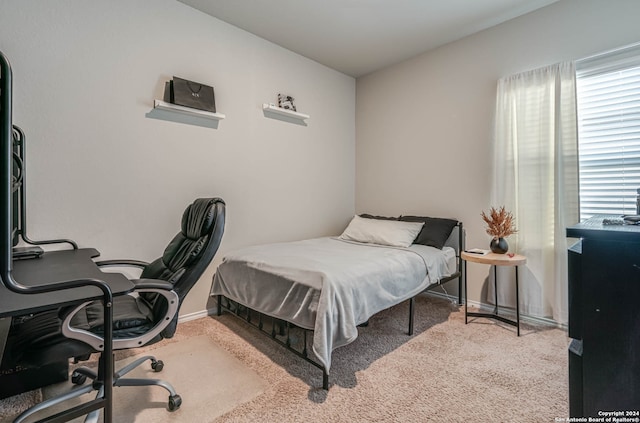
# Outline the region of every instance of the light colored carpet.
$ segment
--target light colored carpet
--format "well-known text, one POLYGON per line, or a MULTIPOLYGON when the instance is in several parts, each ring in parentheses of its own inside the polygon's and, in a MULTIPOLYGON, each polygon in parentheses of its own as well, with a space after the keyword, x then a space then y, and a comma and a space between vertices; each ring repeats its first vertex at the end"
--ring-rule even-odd
MULTIPOLYGON (((120 368, 142 355, 153 355, 164 362, 164 369, 157 373, 152 370, 148 361, 128 374, 126 377, 160 379, 169 382, 183 399, 182 407, 173 412, 167 411, 168 392, 160 387, 114 387, 114 422, 122 423, 147 422, 161 423, 172 422, 199 423, 212 420, 260 394, 266 389, 267 385, 263 379, 207 337, 201 335, 167 345, 145 353, 116 361, 116 369, 120 368)), ((70 384, 68 382, 53 385, 42 390, 45 399, 68 391, 70 384)), ((79 404, 83 400, 89 400, 95 396, 95 392, 66 403, 67 406, 79 404)), ((56 412, 66 407, 55 407, 56 412)), ((82 422, 83 417, 72 421, 82 422)))
POLYGON ((415 336, 407 336, 408 308, 407 302, 373 316, 368 327, 359 328, 359 338, 351 344, 334 351, 329 392, 321 390, 321 371, 294 356, 230 315, 224 315, 213 324, 202 322, 203 329, 269 382, 270 388, 264 394, 220 417, 215 422, 390 422, 553 422, 555 417, 568 417, 568 378, 567 355, 568 340, 565 330, 522 324, 520 338, 515 335, 515 328, 492 320, 477 318, 464 325, 464 311, 443 299, 421 294, 417 299, 415 336), (218 322, 229 329, 223 331, 218 322))
MULTIPOLYGON (((184 401, 182 413, 188 402, 198 403, 198 416, 193 420, 183 420, 183 415, 160 410, 174 422, 195 421, 204 423, 249 422, 427 422, 553 422, 555 418, 568 417, 567 353, 568 339, 565 331, 555 328, 522 324, 520 337, 515 336, 515 328, 490 320, 478 318, 465 325, 463 311, 446 300, 426 295, 417 297, 415 336, 406 336, 408 307, 405 303, 382 312, 372 318, 368 327, 359 328, 359 338, 353 343, 334 351, 330 380, 331 388, 328 392, 321 389, 321 372, 229 314, 214 316, 180 324, 177 336, 167 342, 186 343, 188 339, 205 336, 267 382, 264 392, 245 402, 236 402, 223 410, 224 414, 214 414, 213 405, 199 403, 195 386, 199 383, 208 383, 221 388, 221 396, 235 381, 236 375, 220 367, 210 376, 196 375, 193 386, 179 389, 184 401)), ((195 368, 195 358, 189 367, 195 368)), ((120 423, 133 420, 116 420, 120 423)))
POLYGON ((41 390, 35 390, 33 391, 27 392, 4 399, 0 400, 0 423, 6 423, 12 421, 11 417, 16 416, 34 404, 42 401, 42 395, 41 390))

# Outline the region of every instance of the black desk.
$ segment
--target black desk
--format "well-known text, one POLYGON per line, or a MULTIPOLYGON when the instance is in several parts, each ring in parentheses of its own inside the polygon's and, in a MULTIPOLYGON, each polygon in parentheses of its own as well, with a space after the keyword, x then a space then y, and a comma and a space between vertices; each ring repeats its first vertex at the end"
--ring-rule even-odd
MULTIPOLYGON (((29 286, 54 283, 83 278, 91 278, 105 281, 111 289, 114 296, 126 293, 133 289, 133 284, 123 274, 102 272, 92 259, 99 256, 99 252, 91 248, 86 249, 55 251, 48 252, 39 258, 13 261, 13 269, 12 274, 15 280, 22 285, 29 286)), ((85 300, 102 299, 102 291, 96 287, 90 286, 40 294, 19 294, 7 289, 4 285, 0 284, 0 317, 23 315, 72 304, 85 300)))
MULTIPOLYGON (((102 272, 92 259, 99 256, 99 252, 94 249, 67 250, 46 252, 41 258, 12 261, 12 275, 15 281, 25 286, 48 284, 80 279, 96 279, 101 280, 108 284, 114 296, 124 294, 133 290, 134 284, 120 273, 112 273, 102 272)), ((98 300, 103 298, 103 293, 98 287, 90 286, 39 294, 19 294, 7 289, 4 284, 0 284, 0 362, 1 362, 10 326, 12 316, 19 316, 79 303, 90 300, 98 300)))
MULTIPOLYGON (((123 274, 102 272, 92 259, 99 256, 99 252, 94 249, 79 249, 47 252, 40 258, 14 261, 12 274, 15 280, 21 284, 27 286, 53 283, 82 278, 92 278, 105 281, 110 287, 114 295, 126 293, 133 289, 133 284, 123 274)), ((102 299, 102 291, 96 287, 92 286, 39 294, 20 294, 9 290, 4 285, 0 283, 0 362, 1 362, 10 325, 10 317, 39 312, 45 310, 78 303, 85 300, 102 299)))

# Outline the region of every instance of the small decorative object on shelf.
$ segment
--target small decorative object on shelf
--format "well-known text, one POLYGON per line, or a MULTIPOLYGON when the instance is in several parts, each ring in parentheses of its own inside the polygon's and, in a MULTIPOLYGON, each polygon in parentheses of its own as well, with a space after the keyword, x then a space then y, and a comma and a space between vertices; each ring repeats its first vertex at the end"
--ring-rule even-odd
POLYGON ((517 232, 515 227, 514 218, 511 212, 506 211, 504 205, 498 209, 492 207, 488 215, 483 211, 481 213, 482 218, 487 225, 486 232, 493 237, 490 246, 491 251, 497 254, 505 254, 508 250, 508 244, 504 238, 517 232))
POLYGON ((282 94, 278 94, 278 107, 288 110, 295 111, 293 112, 297 111, 295 106, 294 103, 294 98, 290 96, 282 94))

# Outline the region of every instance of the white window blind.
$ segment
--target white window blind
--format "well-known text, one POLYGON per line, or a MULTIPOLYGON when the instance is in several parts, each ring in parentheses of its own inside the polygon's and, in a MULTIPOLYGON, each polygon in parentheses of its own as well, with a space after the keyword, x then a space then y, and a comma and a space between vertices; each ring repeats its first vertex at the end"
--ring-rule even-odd
POLYGON ((636 214, 636 201, 637 191, 640 187, 640 44, 631 46, 577 61, 576 66, 580 191, 580 209, 581 219, 586 219, 595 214, 636 214))

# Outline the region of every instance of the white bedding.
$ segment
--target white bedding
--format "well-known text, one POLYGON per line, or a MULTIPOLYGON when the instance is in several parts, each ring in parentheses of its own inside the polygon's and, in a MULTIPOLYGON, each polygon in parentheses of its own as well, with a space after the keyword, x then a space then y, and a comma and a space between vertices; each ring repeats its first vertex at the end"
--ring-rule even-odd
POLYGON ((303 241, 252 246, 227 254, 214 275, 211 294, 225 296, 259 312, 291 322, 301 327, 314 330, 313 351, 328 372, 330 368, 332 350, 356 340, 357 325, 365 322, 374 314, 414 296, 439 280, 454 273, 456 268, 455 250, 451 247, 437 248, 415 244, 406 248, 357 243, 331 238, 319 238, 303 241))

